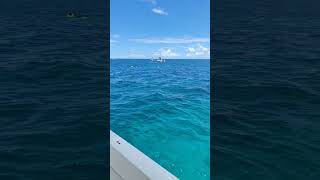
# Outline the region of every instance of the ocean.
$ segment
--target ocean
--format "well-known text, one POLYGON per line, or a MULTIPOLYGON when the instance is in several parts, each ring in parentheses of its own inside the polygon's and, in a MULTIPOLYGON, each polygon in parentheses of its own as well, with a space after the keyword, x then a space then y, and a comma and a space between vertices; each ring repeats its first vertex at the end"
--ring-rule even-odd
MULTIPOLYGON (((312 180, 320 178, 320 104, 320 65, 319 40, 320 25, 318 9, 319 5, 313 1, 254 1, 227 0, 213 2, 212 29, 211 92, 213 104, 212 108, 211 147, 213 164, 210 175, 216 180, 231 180, 270 179, 312 180)), ((2 0, 0 4, 0 130, 0 179, 10 180, 27 179, 37 180, 48 179, 108 179, 108 118, 108 70, 108 54, 106 1, 62 0, 51 1, 29 0, 2 0), (76 18, 67 18, 66 14, 71 11, 77 14, 76 18)), ((118 82, 111 87, 111 128, 117 133, 155 160, 181 179, 208 179, 209 167, 208 137, 209 81, 208 61, 204 60, 194 61, 168 61, 164 64, 154 64, 136 60, 124 61, 116 60, 111 63, 112 71, 117 68, 119 73, 111 72, 111 81, 118 82), (114 86, 126 86, 114 90, 114 86)))
POLYGON ((112 130, 158 163, 179 178, 185 180, 208 180, 210 173, 210 60, 168 60, 164 63, 154 62, 150 60, 133 59, 127 60, 111 60, 110 69, 110 125, 112 130))
POLYGON ((315 1, 260 1, 250 0, 245 2, 240 0, 213 1, 212 32, 211 36, 212 44, 212 87, 213 108, 212 119, 212 178, 218 180, 281 180, 285 179, 296 180, 310 180, 319 179, 320 175, 320 62, 320 37, 319 4, 315 1))
POLYGON ((84 179, 108 179, 108 142, 108 103, 107 94, 108 86, 107 69, 108 57, 107 18, 106 3, 101 1, 64 1, 60 0, 54 1, 26 0, 5 0, 0 2, 0 95, 0 180, 9 180, 27 179, 32 180, 55 179, 77 180, 84 179), (74 18, 67 18, 66 14, 71 11, 78 16, 74 18))

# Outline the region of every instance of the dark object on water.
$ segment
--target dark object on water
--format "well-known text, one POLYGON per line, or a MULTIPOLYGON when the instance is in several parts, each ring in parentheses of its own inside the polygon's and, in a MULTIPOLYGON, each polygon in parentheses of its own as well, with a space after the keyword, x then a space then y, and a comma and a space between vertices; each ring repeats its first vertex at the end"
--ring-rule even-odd
POLYGON ((69 12, 69 14, 68 12, 66 16, 69 18, 77 18, 84 19, 88 19, 88 16, 83 16, 79 14, 77 15, 72 12, 69 12))
POLYGON ((70 11, 67 15, 67 17, 71 18, 75 17, 75 14, 71 12, 70 11))

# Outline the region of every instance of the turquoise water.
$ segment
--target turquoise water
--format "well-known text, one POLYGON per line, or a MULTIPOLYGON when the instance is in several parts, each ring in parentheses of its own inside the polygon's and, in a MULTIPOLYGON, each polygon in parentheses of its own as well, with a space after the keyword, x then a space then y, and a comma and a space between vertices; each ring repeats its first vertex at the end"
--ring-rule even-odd
POLYGON ((205 180, 209 179, 210 165, 210 89, 210 60, 169 60, 165 63, 158 63, 147 60, 112 60, 110 66, 110 73, 111 95, 110 99, 111 107, 111 129, 157 162, 179 178, 185 180, 205 180))

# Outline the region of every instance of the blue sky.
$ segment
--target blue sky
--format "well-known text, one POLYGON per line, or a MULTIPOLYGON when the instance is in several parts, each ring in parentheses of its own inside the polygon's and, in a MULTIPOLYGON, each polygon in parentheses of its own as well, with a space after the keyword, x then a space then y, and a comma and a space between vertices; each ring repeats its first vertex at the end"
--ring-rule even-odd
POLYGON ((161 57, 169 59, 205 59, 209 58, 210 44, 210 0, 110 0, 110 26, 111 31, 110 40, 110 46, 111 58, 142 58, 161 57))

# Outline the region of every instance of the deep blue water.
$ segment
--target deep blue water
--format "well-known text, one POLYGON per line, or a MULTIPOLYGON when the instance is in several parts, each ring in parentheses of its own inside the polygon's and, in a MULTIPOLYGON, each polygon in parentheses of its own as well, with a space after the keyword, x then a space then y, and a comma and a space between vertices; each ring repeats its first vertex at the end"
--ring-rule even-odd
POLYGON ((256 1, 228 0, 224 1, 214 1, 212 23, 213 33, 211 34, 213 51, 212 82, 213 89, 212 140, 212 154, 213 160, 212 175, 215 180, 281 180, 285 179, 296 180, 310 180, 319 179, 320 175, 320 51, 320 37, 319 4, 314 1, 256 1))
POLYGON ((110 121, 111 129, 168 170, 179 178, 185 180, 208 180, 210 171, 210 65, 210 60, 168 60, 164 63, 153 62, 150 60, 112 60, 110 67, 111 94, 110 99, 111 107, 110 111, 111 117, 110 121))
POLYGON ((108 179, 109 175, 107 165, 108 153, 107 102, 107 80, 106 76, 107 58, 107 18, 106 3, 101 1, 73 1, 5 0, 0 2, 0 180, 6 180, 27 179, 31 180, 42 179, 108 179), (71 10, 75 12, 80 18, 68 19, 65 14, 71 10))

